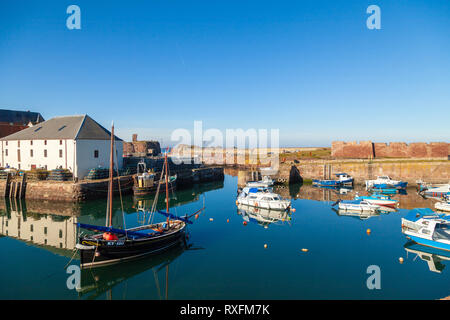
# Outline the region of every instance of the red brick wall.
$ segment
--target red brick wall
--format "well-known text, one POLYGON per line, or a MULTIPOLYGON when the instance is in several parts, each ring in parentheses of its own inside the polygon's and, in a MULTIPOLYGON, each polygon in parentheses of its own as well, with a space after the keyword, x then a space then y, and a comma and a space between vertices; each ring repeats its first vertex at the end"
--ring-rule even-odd
POLYGON ((414 143, 408 144, 401 142, 392 142, 388 144, 384 143, 373 143, 370 141, 363 141, 359 143, 353 142, 334 141, 332 144, 332 156, 336 158, 368 158, 372 157, 379 158, 438 158, 447 157, 450 153, 450 144, 442 142, 422 143, 414 143))

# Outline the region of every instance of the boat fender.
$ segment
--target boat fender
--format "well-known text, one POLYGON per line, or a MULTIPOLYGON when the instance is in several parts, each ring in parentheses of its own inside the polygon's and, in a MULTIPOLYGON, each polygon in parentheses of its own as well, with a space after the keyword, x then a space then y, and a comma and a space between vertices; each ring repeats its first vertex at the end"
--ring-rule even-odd
POLYGON ((114 234, 108 233, 110 232, 106 232, 104 233, 103 234, 103 239, 106 240, 118 240, 118 237, 114 234))
POLYGON ((75 249, 84 250, 93 250, 97 247, 93 246, 88 246, 77 243, 75 247, 77 248, 75 249))

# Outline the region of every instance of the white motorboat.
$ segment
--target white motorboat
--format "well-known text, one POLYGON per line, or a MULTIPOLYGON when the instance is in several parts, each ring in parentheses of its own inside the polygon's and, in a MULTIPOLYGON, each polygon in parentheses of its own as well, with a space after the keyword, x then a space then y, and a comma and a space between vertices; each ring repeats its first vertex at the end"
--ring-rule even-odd
POLYGON ((338 204, 339 209, 344 210, 356 212, 375 212, 380 209, 380 205, 371 204, 364 200, 338 200, 333 206, 337 204, 338 204))
POLYGON ((437 202, 435 203, 435 207, 437 210, 450 212, 450 199, 449 201, 443 202, 437 202))
POLYGON ((402 223, 402 231, 408 238, 417 243, 426 246, 450 251, 450 217, 443 214, 438 214, 427 208, 418 208, 410 211, 406 216, 407 217, 401 219, 402 223))
POLYGON ((374 188, 378 188, 382 189, 391 188, 402 189, 406 188, 408 183, 403 181, 390 179, 390 177, 386 175, 387 176, 377 176, 377 179, 373 180, 367 180, 365 181, 366 187, 366 189, 374 188))
POLYGON ((450 196, 450 184, 441 184, 443 185, 433 187, 425 188, 424 188, 419 192, 422 194, 429 197, 434 197, 438 198, 439 197, 443 198, 449 196, 450 196))
POLYGON ((289 209, 291 205, 291 201, 284 199, 279 195, 270 191, 270 189, 247 187, 245 187, 239 194, 236 200, 237 204, 245 205, 273 210, 285 210, 289 209))
POLYGON ((398 204, 398 200, 391 199, 391 197, 389 196, 377 193, 367 196, 360 196, 357 192, 354 199, 357 200, 363 200, 369 203, 370 204, 377 205, 385 207, 390 207, 394 208, 398 204))

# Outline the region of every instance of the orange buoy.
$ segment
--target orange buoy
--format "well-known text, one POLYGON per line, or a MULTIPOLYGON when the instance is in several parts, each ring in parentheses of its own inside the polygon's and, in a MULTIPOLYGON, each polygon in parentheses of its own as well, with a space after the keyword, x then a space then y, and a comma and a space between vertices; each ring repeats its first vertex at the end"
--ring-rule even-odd
POLYGON ((267 244, 264 244, 264 245, 265 250, 268 246, 267 244))
POLYGON ((243 221, 243 225, 246 226, 247 224, 247 222, 245 221, 243 221))
POLYGON ((294 212, 297 210, 295 208, 291 208, 291 211, 294 212))
POLYGON ((227 219, 227 223, 229 223, 229 219, 227 219))
POLYGON ((308 252, 308 249, 304 248, 300 249, 304 252, 308 252))
POLYGON ((367 229, 366 232, 369 236, 371 233, 371 229, 367 229))
POLYGON ((208 219, 211 221, 213 221, 213 218, 208 219))
POLYGON ((402 257, 401 258, 400 256, 399 261, 401 264, 404 262, 404 258, 402 257))
POLYGON ((198 219, 199 215, 197 213, 195 216, 195 219, 198 219))

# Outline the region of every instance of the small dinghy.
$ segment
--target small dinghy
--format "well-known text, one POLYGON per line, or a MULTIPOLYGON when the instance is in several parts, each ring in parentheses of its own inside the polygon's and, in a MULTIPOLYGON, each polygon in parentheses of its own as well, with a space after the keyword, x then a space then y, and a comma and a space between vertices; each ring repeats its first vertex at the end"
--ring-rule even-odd
POLYGON ((274 180, 267 176, 264 176, 262 180, 256 181, 250 181, 245 184, 249 187, 272 187, 274 184, 274 180))
POLYGON ((450 251, 450 217, 443 214, 438 214, 427 208, 420 208, 409 211, 405 218, 402 218, 402 233, 406 235, 407 238, 418 244, 439 249, 450 251))
POLYGON ((408 182, 401 181, 392 179, 388 176, 378 176, 377 179, 373 180, 367 180, 365 181, 366 187, 366 189, 372 188, 379 189, 406 189, 408 184, 408 182))
POLYGON ((338 209, 343 210, 357 212, 365 212, 363 211, 371 212, 375 212, 379 210, 380 206, 378 205, 371 204, 364 200, 338 200, 337 202, 333 204, 333 206, 338 205, 338 209))
POLYGON ((394 208, 398 204, 398 200, 391 199, 391 197, 389 196, 378 193, 374 193, 368 196, 359 196, 357 193, 354 200, 364 200, 370 204, 379 205, 379 206, 388 207, 394 208))
POLYGON ((335 174, 338 178, 338 180, 327 180, 313 179, 312 181, 313 185, 317 186, 328 187, 350 186, 354 185, 353 184, 354 178, 349 175, 345 173, 339 173, 335 174))
POLYGON ((255 188, 245 187, 239 194, 236 201, 238 204, 268 209, 273 210, 288 210, 291 205, 291 201, 284 199, 279 195, 270 191, 270 189, 260 188, 255 188))

